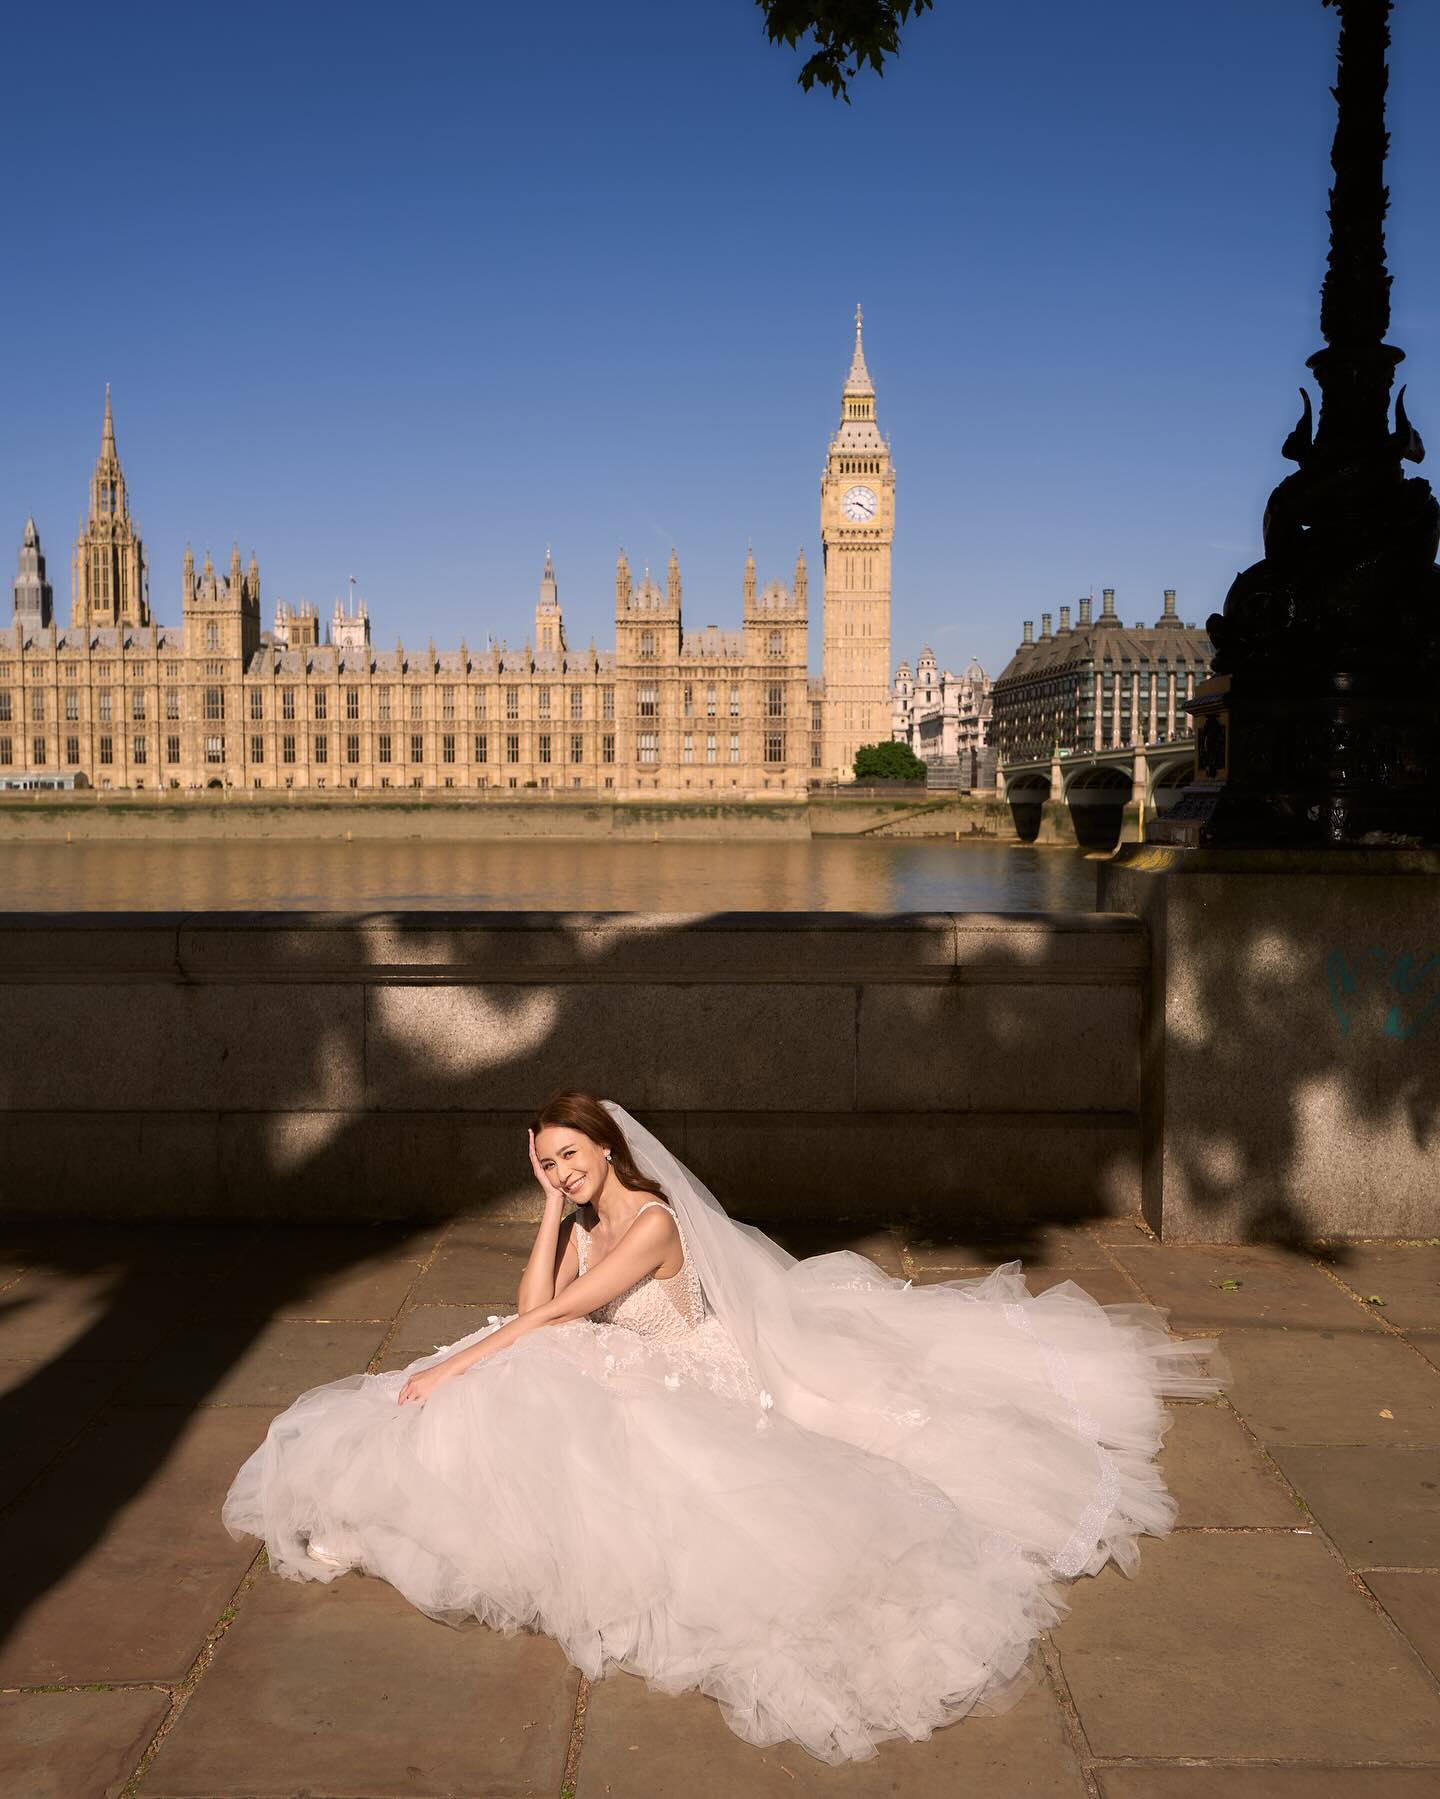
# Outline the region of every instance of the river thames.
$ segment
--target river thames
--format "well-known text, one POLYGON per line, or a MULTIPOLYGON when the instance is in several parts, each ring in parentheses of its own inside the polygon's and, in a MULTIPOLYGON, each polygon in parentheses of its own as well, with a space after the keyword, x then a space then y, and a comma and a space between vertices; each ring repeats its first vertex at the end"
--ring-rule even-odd
POLYGON ((1075 851, 990 844, 845 838, 775 842, 415 841, 139 842, 15 843, 0 845, 1 910, 12 911, 334 910, 352 912, 453 909, 707 913, 724 911, 997 912, 1090 911, 1094 907, 1097 865, 1075 851))

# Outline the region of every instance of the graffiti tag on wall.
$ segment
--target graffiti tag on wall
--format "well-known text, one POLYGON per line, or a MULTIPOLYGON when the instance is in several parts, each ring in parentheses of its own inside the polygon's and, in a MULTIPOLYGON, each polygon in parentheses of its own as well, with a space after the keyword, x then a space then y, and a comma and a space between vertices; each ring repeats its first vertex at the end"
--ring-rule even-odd
POLYGON ((1401 1042, 1411 1041, 1440 1011, 1440 953, 1423 958, 1410 951, 1393 953, 1372 945, 1353 960, 1342 950, 1331 951, 1326 965, 1330 1002, 1342 1037, 1349 1037, 1363 998, 1377 988, 1387 988, 1395 994, 1384 1013, 1381 1029, 1385 1037, 1401 1042))

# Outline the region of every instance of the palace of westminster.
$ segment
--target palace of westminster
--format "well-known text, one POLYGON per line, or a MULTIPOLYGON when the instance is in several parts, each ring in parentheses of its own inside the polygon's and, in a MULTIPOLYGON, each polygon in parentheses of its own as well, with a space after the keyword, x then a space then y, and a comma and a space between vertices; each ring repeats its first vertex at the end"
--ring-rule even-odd
POLYGON ((823 680, 808 678, 808 576, 802 552, 791 584, 757 585, 753 556, 746 557, 741 630, 684 627, 680 570, 672 552, 663 587, 644 574, 637 583, 622 551, 615 574, 615 651, 570 648, 548 552, 529 646, 522 650, 374 648, 366 609, 337 607, 324 644, 314 607, 277 605, 271 631, 262 631, 260 567, 234 549, 226 574, 184 552, 179 628, 153 620, 145 553, 129 509, 107 388, 100 454, 91 480, 88 517, 73 551, 71 623, 58 625, 34 519, 25 526, 10 627, 0 629, 0 786, 207 789, 541 788, 717 800, 803 790, 814 781, 849 778, 856 748, 891 736, 890 601, 895 472, 878 425, 857 312, 854 352, 821 482, 823 680))

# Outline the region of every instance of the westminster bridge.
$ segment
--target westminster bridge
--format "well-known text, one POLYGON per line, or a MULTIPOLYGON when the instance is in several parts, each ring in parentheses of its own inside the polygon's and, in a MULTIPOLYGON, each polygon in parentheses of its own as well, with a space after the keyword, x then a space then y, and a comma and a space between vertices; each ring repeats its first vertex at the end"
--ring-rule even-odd
POLYGON ((1140 838, 1145 819, 1169 807, 1192 775, 1194 747, 1193 733, 1141 744, 1121 744, 1092 749, 1060 749, 1048 758, 1002 763, 997 772, 997 788, 1009 806, 1022 842, 1073 840, 1087 848, 1112 848, 1120 841, 1140 838))

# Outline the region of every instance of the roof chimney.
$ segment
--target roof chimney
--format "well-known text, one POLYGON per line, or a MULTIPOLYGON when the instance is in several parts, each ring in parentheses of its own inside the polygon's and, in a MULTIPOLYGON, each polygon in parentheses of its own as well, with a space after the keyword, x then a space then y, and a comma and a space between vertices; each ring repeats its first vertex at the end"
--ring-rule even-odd
POLYGON ((1079 615, 1079 627, 1083 629, 1091 627, 1092 621, 1091 614, 1093 601, 1089 598, 1083 598, 1078 601, 1079 615))
POLYGON ((1114 602, 1115 596, 1115 589, 1106 587, 1102 591, 1102 613, 1100 618, 1097 622, 1097 626, 1108 627, 1118 627, 1121 622, 1116 615, 1114 602))
POLYGON ((1041 627, 1040 642, 1050 640, 1052 636, 1051 628, 1052 616, 1049 612, 1041 612, 1041 627))
POLYGON ((1022 647, 1030 646, 1034 643, 1033 632, 1033 621, 1026 620, 1023 625, 1022 647))
POLYGON ((1056 635, 1067 635, 1071 632, 1070 611, 1070 606, 1060 606, 1059 611, 1059 629, 1056 635))

